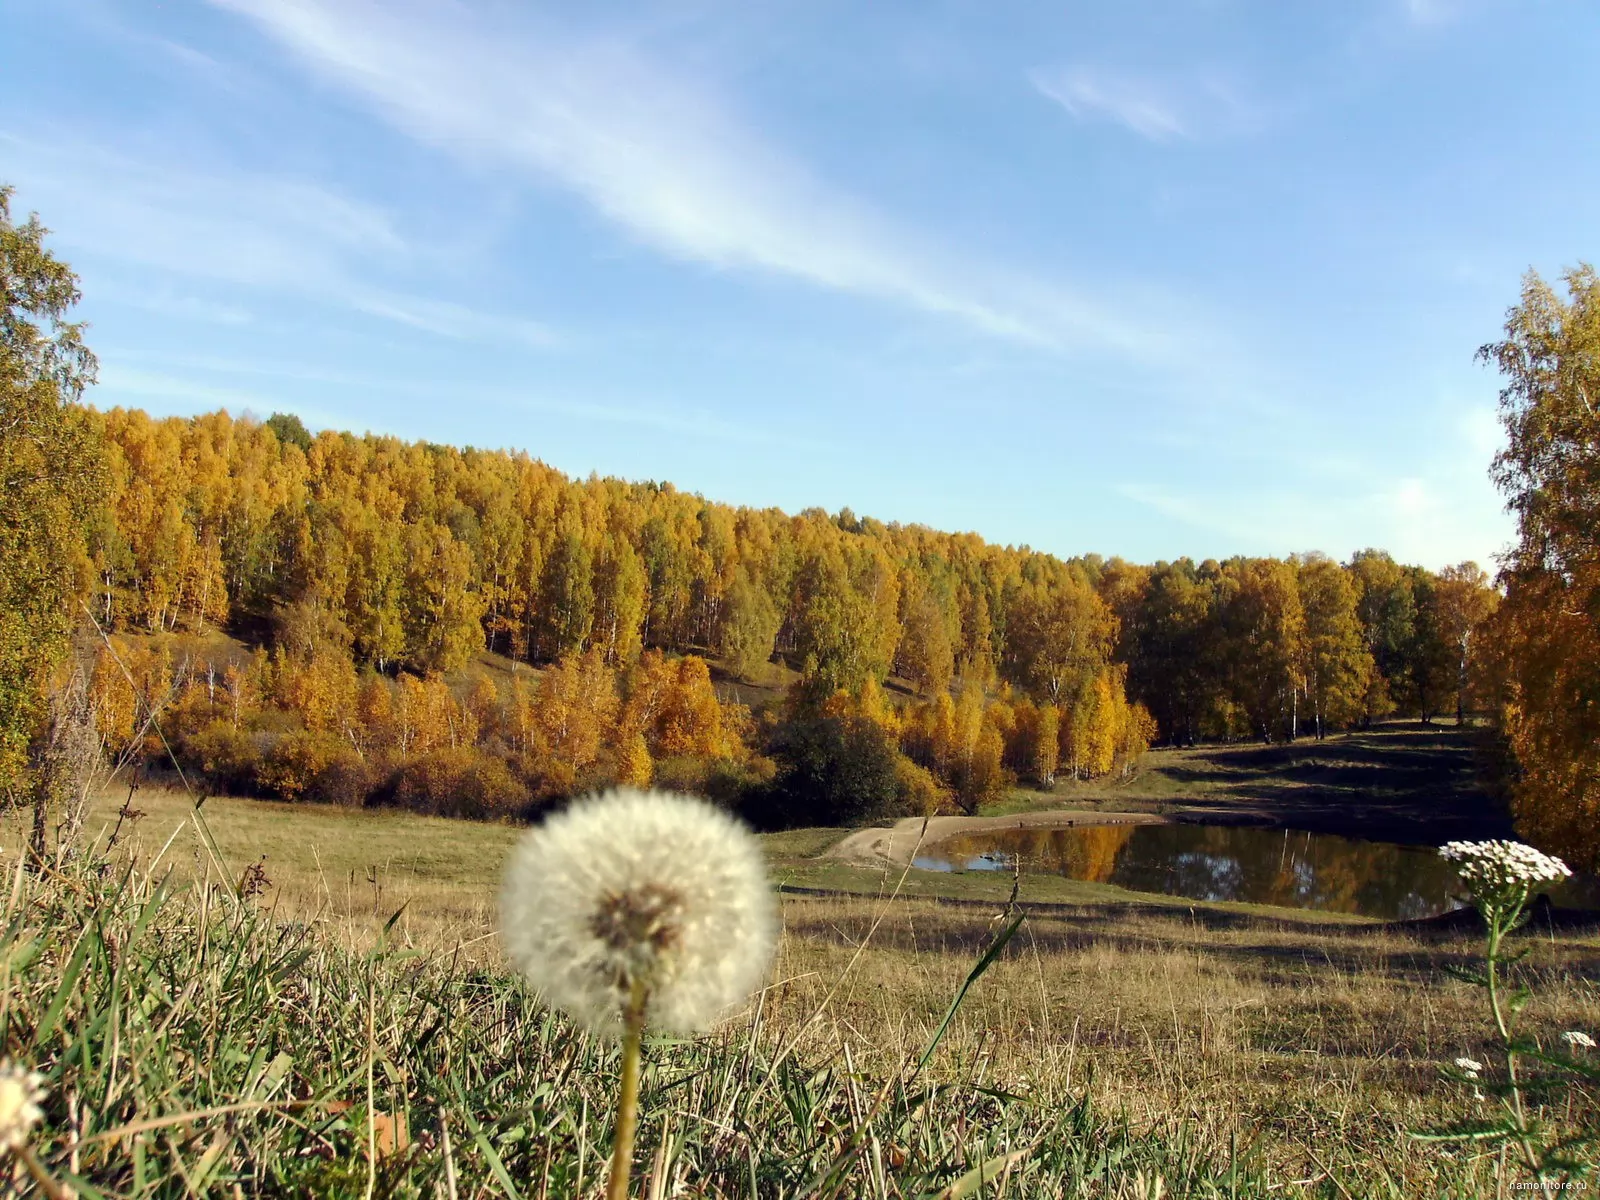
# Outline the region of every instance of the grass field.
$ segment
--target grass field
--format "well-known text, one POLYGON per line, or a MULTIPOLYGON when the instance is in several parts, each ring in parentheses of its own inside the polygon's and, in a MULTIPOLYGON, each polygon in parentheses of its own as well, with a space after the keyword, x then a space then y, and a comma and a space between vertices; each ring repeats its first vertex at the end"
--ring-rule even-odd
MULTIPOLYGON (((779 963, 759 1003, 702 1044, 659 1050, 646 1087, 659 1089, 641 1141, 650 1195, 798 1195, 848 1145, 851 1120, 867 1120, 874 1148, 846 1165, 837 1195, 933 1195, 992 1150, 1032 1146, 1031 1166, 1013 1165, 1004 1195, 1128 1195, 1171 1195, 1504 1195, 1516 1173, 1497 1158, 1418 1143, 1405 1130, 1479 1112, 1468 1088, 1441 1079, 1440 1066, 1463 1054, 1485 1059, 1491 1030, 1480 992, 1449 974, 1480 953, 1476 937, 1269 910, 1153 899, 1054 878, 1024 879, 1029 916, 1007 951, 969 993, 916 1094, 905 1091, 903 1068, 921 1052, 992 933, 1012 880, 987 874, 890 874, 818 858, 844 830, 803 830, 764 837, 774 875, 782 884, 851 894, 785 893, 779 963), (733 1147, 750 1158, 748 1182, 706 1165, 733 1147), (785 1047, 792 1047, 783 1086, 758 1084, 785 1047), (882 1089, 898 1098, 876 1114, 868 1101, 882 1089)), ((185 796, 141 791, 132 804, 145 815, 120 835, 141 868, 173 866, 181 878, 237 881, 250 863, 261 863, 269 882, 247 907, 276 923, 303 923, 317 950, 297 988, 346 987, 354 1012, 317 1017, 347 1031, 353 1050, 319 1030, 319 1081, 358 1069, 373 1034, 360 1031, 364 994, 398 1030, 418 1021, 418 995, 448 1008, 484 1061, 438 1063, 397 1043, 380 1073, 391 1098, 370 1104, 345 1080, 345 1133, 317 1127, 349 1185, 318 1175, 329 1194, 362 1195, 377 1128, 403 1111, 416 1131, 407 1170, 384 1158, 398 1195, 495 1195, 507 1190, 472 1132, 472 1123, 417 1074, 460 1070, 465 1106, 545 1107, 544 1129, 499 1113, 504 1155, 524 1195, 593 1195, 613 1056, 544 1015, 504 976, 493 920, 499 871, 518 830, 396 814, 212 798, 201 811, 216 848, 207 848, 185 796), (408 968, 375 966, 367 953, 397 911, 389 948, 423 952, 408 968), (458 1191, 446 1189, 440 1135, 454 1129, 458 1191), (530 1031, 520 1050, 507 1012, 530 1031), (564 1099, 552 1080, 577 1078, 583 1078, 564 1099)), ((1547 1044, 1565 1029, 1600 1031, 1600 934, 1526 935, 1522 977, 1535 991, 1524 1024, 1547 1044)), ((1562 1128, 1600 1124, 1596 1095, 1572 1093, 1546 1115, 1562 1128)), ((104 841, 121 796, 106 796, 89 826, 104 841)), ((8 1044, 15 1053, 18 1012, 42 1012, 50 996, 9 1007, 8 1044)), ((199 1133, 168 1152, 192 1164, 212 1143, 199 1133)), ((64 1017, 53 1042, 62 1062, 74 1053, 64 1017)), ((237 1126, 226 1156, 252 1161, 237 1126)), ((15 826, 0 829, 8 864, 19 841, 15 826)), ((1138 785, 1154 794, 1171 772, 1138 785)), ((256 1153, 290 1138, 279 1129, 256 1153)))

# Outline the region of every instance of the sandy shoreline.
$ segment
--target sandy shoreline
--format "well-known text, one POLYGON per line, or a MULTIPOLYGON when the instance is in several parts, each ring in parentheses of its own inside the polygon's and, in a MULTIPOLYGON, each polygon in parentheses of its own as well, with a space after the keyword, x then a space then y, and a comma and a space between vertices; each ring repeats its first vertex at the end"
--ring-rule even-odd
POLYGON ((1069 810, 1055 810, 989 817, 937 816, 930 819, 924 835, 922 817, 903 818, 890 828, 870 828, 855 831, 827 851, 823 856, 877 866, 905 866, 919 848, 926 849, 954 835, 1014 828, 1059 828, 1110 825, 1151 825, 1172 823, 1170 818, 1154 814, 1069 810))

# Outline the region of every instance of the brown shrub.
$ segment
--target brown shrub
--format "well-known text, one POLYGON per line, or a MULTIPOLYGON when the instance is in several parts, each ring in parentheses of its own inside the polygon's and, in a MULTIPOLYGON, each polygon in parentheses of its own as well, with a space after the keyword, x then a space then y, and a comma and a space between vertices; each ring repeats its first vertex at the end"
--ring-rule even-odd
POLYGON ((315 776, 306 791, 307 797, 315 801, 347 807, 359 807, 365 804, 375 785, 376 778, 368 763, 353 749, 347 748, 329 760, 315 776))
POLYGON ((749 796, 772 784, 777 765, 770 759, 756 755, 744 762, 683 756, 662 758, 656 765, 653 787, 701 797, 731 811, 739 811, 749 796))
POLYGON ((393 803, 416 812, 446 816, 484 818, 516 815, 529 803, 529 790, 514 777, 505 762, 476 750, 462 747, 441 749, 408 761, 395 773, 390 790, 393 803))
POLYGON ((236 728, 227 720, 215 720, 187 739, 183 747, 184 757, 197 765, 213 788, 224 791, 247 791, 258 786, 263 759, 261 746, 250 733, 236 728))
POLYGON ((288 800, 296 800, 304 796, 331 763, 348 751, 337 736, 326 732, 296 730, 280 737, 272 747, 259 771, 258 777, 265 787, 288 800))

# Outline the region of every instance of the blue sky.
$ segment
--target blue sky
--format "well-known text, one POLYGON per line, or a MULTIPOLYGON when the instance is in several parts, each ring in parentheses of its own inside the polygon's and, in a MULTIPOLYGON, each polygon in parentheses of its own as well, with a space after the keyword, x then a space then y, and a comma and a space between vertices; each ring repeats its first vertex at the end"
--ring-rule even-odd
POLYGON ((1472 357, 1499 329, 1529 267, 1549 277, 1595 255, 1600 186, 1600 10, 1579 0, 1369 0, 1042 4, 686 1, 669 5, 303 0, 10 0, 0 52, 0 174, 80 273, 103 380, 90 399, 166 413, 296 411, 310 424, 528 451, 567 472, 665 480, 729 503, 852 510, 1049 550, 1153 559, 1382 548, 1431 568, 1470 557, 1488 565, 1513 532, 1485 471, 1498 442, 1495 374, 1472 357))

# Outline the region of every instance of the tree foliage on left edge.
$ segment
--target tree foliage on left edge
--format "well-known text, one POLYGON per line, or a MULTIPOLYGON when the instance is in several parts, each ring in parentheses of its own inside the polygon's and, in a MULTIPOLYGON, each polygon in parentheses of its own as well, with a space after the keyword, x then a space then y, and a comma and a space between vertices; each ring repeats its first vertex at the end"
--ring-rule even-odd
POLYGON ((0 187, 0 379, 0 794, 16 796, 30 739, 41 717, 46 676, 68 647, 74 622, 72 604, 82 582, 84 526, 95 506, 100 468, 99 450, 84 411, 72 404, 95 376, 96 360, 81 340, 82 326, 65 319, 80 297, 76 275, 44 247, 45 229, 34 215, 18 226, 10 217, 11 188, 0 187))

